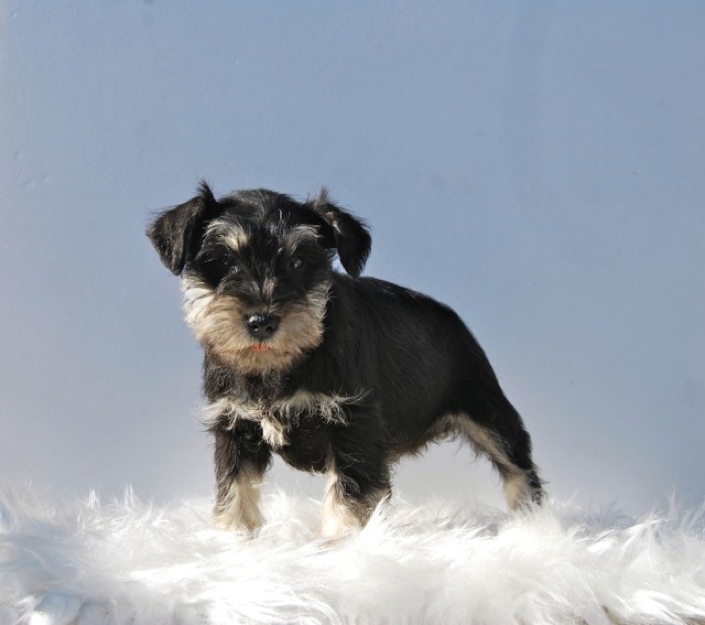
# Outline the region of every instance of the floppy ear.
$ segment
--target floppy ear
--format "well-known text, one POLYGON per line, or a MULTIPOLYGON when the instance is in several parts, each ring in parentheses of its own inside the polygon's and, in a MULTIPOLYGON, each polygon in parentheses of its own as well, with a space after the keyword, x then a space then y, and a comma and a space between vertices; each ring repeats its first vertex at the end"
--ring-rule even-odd
POLYGON ((178 275, 182 272, 186 262, 192 259, 198 250, 207 223, 217 215, 218 203, 211 190, 205 182, 201 182, 199 195, 186 202, 160 214, 146 232, 158 252, 162 261, 174 274, 178 275))
POLYGON ((330 200, 327 189, 322 188, 317 198, 305 204, 323 219, 326 225, 326 230, 323 237, 323 246, 336 249, 341 263, 348 274, 358 278, 365 265, 371 249, 371 238, 368 227, 365 223, 339 207, 330 200))

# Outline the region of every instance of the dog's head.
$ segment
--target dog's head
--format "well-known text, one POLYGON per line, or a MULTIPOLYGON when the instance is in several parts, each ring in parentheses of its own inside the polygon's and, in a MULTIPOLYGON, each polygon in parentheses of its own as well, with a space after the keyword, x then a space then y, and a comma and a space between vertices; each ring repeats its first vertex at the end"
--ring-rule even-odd
POLYGON ((370 251, 371 238, 365 225, 330 201, 324 189, 316 199, 301 203, 285 195, 266 190, 242 191, 217 199, 204 182, 198 196, 159 215, 147 232, 165 265, 175 274, 181 276, 185 300, 186 319, 205 348, 222 362, 246 374, 260 374, 285 370, 322 342, 324 319, 333 270, 332 262, 336 252, 344 269, 355 278, 360 275, 370 251))

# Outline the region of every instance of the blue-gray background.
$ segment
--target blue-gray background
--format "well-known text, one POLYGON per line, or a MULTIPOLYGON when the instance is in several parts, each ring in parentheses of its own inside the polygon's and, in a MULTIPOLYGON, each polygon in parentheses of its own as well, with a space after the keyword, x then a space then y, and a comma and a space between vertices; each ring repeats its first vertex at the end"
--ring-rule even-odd
MULTIPOLYGON (((367 273, 422 290, 456 307, 478 336, 534 438, 536 459, 555 498, 640 512, 666 503, 672 493, 695 504, 704 500, 705 386, 705 3, 693 2, 356 2, 44 2, 15 0, 0 3, 0 475, 4 484, 32 484, 59 493, 119 494, 130 483, 138 495, 160 501, 211 494, 210 442, 198 424, 200 351, 181 320, 179 283, 160 263, 143 233, 149 214, 190 198, 202 176, 220 193, 260 185, 304 197, 326 184, 340 203, 370 220, 375 238, 367 273)), ((436 497, 473 503, 501 503, 498 480, 471 452, 444 443, 423 457, 402 462, 397 475, 398 492, 418 503, 436 497)), ((321 484, 276 464, 272 482, 290 492, 316 495, 321 484)))

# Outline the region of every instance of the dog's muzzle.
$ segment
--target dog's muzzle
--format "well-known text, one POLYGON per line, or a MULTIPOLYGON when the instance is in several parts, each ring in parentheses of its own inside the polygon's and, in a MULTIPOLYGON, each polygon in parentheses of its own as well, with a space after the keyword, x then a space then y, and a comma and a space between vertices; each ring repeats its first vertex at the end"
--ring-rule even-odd
POLYGON ((253 339, 264 340, 272 337, 278 329, 280 321, 280 317, 276 315, 268 313, 252 314, 247 319, 246 324, 250 335, 253 339))

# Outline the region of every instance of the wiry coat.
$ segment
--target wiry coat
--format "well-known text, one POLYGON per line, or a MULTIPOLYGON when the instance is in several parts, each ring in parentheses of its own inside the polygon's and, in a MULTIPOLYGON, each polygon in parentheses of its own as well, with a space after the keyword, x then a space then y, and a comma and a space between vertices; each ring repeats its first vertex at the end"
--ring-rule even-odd
POLYGON ((503 393, 485 353, 460 318, 450 308, 426 296, 381 280, 360 277, 372 242, 364 224, 331 202, 325 192, 313 201, 298 203, 288 196, 264 190, 241 191, 217 200, 204 183, 198 196, 158 216, 148 233, 166 266, 182 278, 187 321, 204 347, 204 392, 209 403, 206 418, 214 435, 217 486, 216 519, 225 526, 255 529, 262 521, 258 508, 259 484, 275 452, 295 468, 331 474, 324 512, 324 533, 335 535, 354 524, 363 524, 379 501, 390 492, 390 466, 397 458, 447 434, 460 434, 489 457, 502 476, 511 508, 542 499, 541 483, 531 457, 531 442, 518 414, 503 393), (335 271, 331 262, 336 252, 348 275, 335 271))

